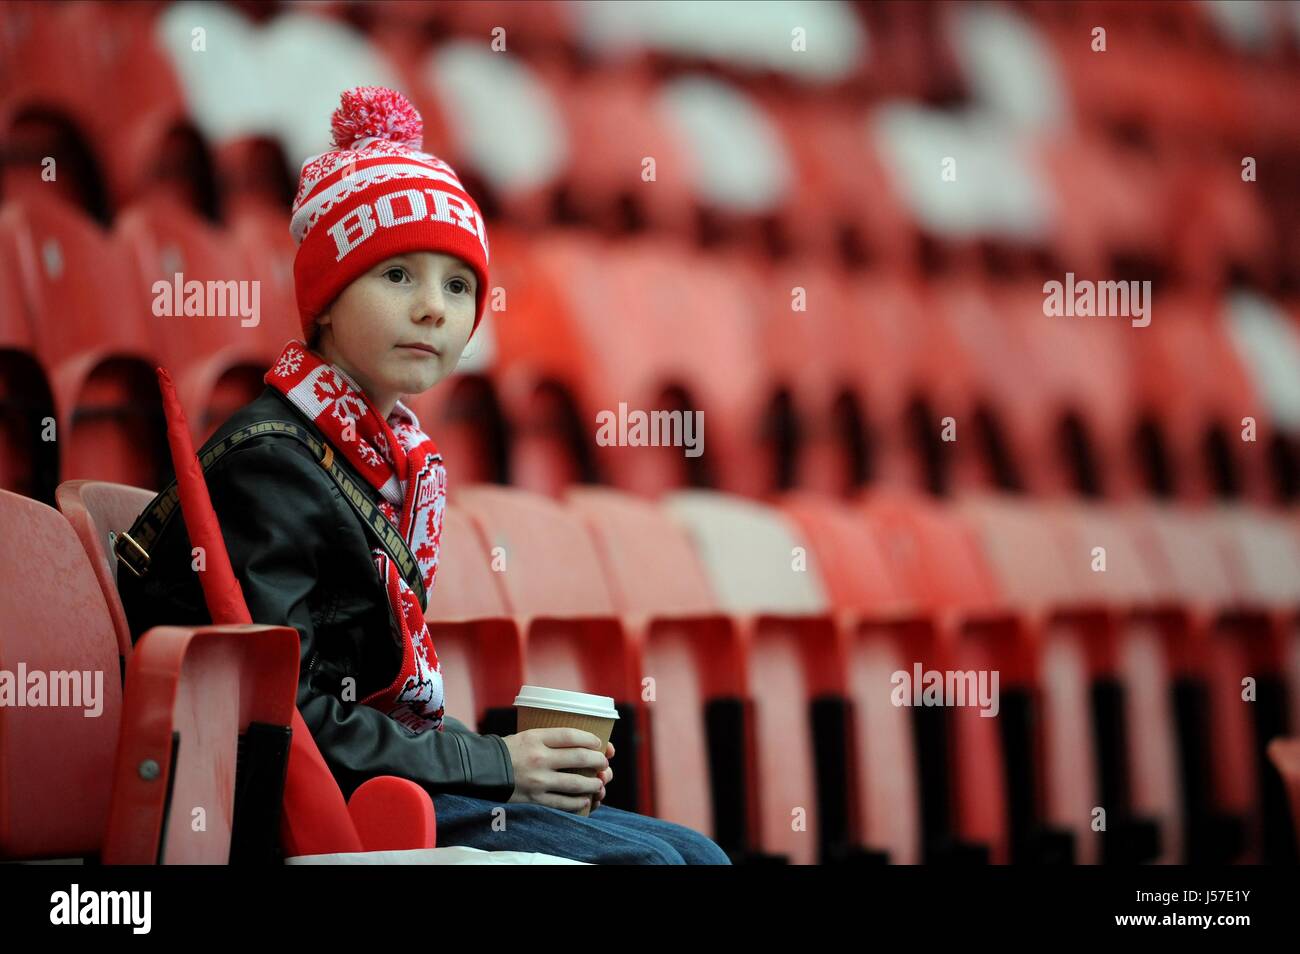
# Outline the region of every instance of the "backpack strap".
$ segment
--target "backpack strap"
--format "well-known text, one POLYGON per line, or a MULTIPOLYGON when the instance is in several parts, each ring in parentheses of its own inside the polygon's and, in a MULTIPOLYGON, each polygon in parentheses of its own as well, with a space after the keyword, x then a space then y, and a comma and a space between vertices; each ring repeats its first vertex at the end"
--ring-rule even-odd
MULTIPOLYGON (((223 456, 250 438, 267 434, 294 439, 305 445, 334 482, 361 522, 369 539, 384 550, 418 598, 422 610, 427 608, 427 596, 418 562, 401 535, 371 498, 368 485, 364 485, 349 474, 329 443, 319 438, 306 428, 290 421, 272 420, 254 423, 232 431, 199 456, 199 462, 204 474, 223 456)), ((138 577, 146 577, 150 568, 150 550, 162 534, 179 508, 179 494, 174 478, 141 514, 129 530, 115 533, 112 545, 115 557, 138 577)))

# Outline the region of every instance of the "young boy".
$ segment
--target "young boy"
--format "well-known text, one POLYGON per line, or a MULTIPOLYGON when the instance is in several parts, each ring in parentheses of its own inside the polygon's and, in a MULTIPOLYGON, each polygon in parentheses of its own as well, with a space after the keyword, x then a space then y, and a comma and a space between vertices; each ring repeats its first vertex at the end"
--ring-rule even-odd
MULTIPOLYGON (((475 733, 445 713, 442 671, 423 615, 436 574, 447 481, 442 457, 400 396, 422 393, 452 373, 482 317, 488 284, 488 242, 482 216, 449 165, 422 151, 420 116, 401 94, 377 86, 347 90, 332 119, 334 149, 305 161, 290 223, 299 247, 293 267, 304 341, 290 341, 266 375, 263 395, 232 415, 198 452, 220 451, 204 473, 229 554, 254 621, 296 627, 301 636, 298 708, 346 797, 373 775, 401 775, 423 785, 434 798, 440 844, 542 852, 595 863, 730 863, 718 846, 694 830, 599 804, 612 777, 613 745, 600 752, 598 737, 573 729, 535 729, 503 737, 475 733), (593 794, 599 803, 588 818, 576 814, 593 794), (565 769, 598 769, 593 779, 565 769)), ((135 640, 153 625, 209 622, 183 519, 177 509, 148 531, 148 561, 120 546, 119 588, 135 640)))

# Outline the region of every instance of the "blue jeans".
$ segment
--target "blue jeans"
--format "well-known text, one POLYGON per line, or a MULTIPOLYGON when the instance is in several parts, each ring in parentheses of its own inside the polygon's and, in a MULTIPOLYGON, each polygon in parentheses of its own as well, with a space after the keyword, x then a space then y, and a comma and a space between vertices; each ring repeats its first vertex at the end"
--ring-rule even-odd
POLYGON ((438 846, 466 846, 486 850, 506 850, 538 852, 595 864, 731 864, 729 858, 717 844, 699 832, 677 824, 603 805, 584 817, 552 807, 531 803, 505 803, 452 794, 434 795, 438 846))

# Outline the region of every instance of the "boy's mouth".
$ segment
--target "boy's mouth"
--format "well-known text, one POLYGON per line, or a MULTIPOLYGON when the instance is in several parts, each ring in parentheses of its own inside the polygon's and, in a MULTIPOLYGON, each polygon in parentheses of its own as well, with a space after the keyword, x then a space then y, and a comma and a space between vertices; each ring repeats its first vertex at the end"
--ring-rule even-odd
POLYGON ((404 343, 397 346, 401 348, 414 349, 424 351, 436 355, 440 355, 440 351, 430 345, 422 343, 404 343))

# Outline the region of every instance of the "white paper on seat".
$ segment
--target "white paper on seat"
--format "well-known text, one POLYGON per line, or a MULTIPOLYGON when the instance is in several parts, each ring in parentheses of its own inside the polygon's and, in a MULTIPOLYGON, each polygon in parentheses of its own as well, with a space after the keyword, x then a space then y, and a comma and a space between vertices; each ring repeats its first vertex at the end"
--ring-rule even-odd
POLYGON ((286 859, 285 864, 294 865, 477 865, 581 865, 587 863, 542 853, 519 851, 490 851, 464 846, 449 846, 439 848, 326 854, 299 856, 286 859))

